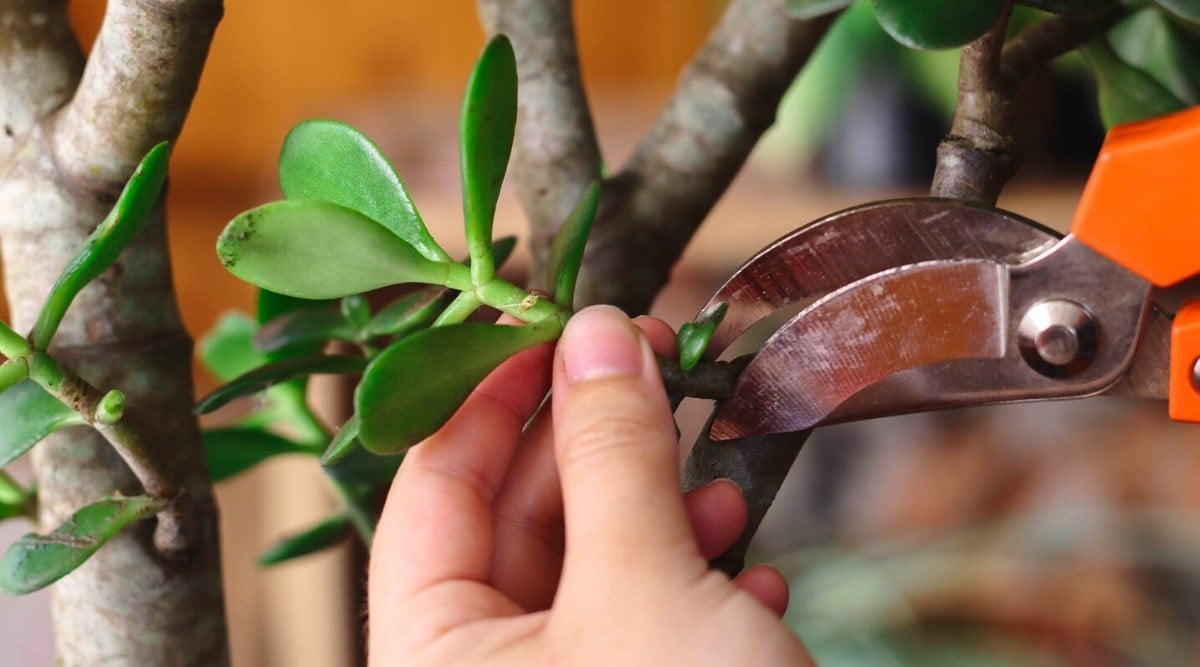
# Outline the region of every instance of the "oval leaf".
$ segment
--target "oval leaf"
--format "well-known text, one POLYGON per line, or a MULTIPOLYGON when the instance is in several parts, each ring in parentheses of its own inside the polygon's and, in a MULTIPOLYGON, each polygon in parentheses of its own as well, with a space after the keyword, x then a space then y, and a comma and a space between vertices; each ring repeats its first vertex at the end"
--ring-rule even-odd
POLYGON ((492 229, 496 205, 513 144, 517 110, 517 78, 515 57, 511 43, 506 36, 498 35, 489 42, 477 61, 468 82, 460 125, 461 161, 466 237, 471 259, 471 271, 475 284, 482 284, 494 277, 495 264, 492 254, 492 229))
POLYGON ((582 263, 586 245, 598 207, 600 194, 600 182, 593 182, 584 192, 575 208, 561 227, 553 242, 547 264, 547 284, 553 287, 553 297, 555 302, 569 309, 573 307, 573 301, 578 274, 582 263))
POLYGON ((345 374, 352 375, 362 373, 367 365, 367 361, 359 357, 332 355, 315 355, 288 358, 267 364, 244 374, 212 392, 200 400, 194 408, 195 414, 206 414, 223 406, 234 399, 261 391, 273 385, 299 377, 322 374, 345 374))
POLYGON ((1061 15, 1099 15, 1118 8, 1120 0, 1018 0, 1018 3, 1044 11, 1061 15))
POLYGON ((261 553, 258 559, 259 565, 266 567, 275 565, 290 560, 313 554, 338 545, 351 535, 353 525, 348 514, 337 514, 299 533, 285 537, 261 553))
POLYGON ((25 379, 0 394, 0 441, 0 467, 6 466, 53 432, 65 426, 82 425, 86 423, 76 412, 59 401, 32 380, 25 379))
POLYGON ((338 308, 322 307, 295 311, 281 315, 267 322, 254 336, 254 345, 259 351, 269 354, 283 351, 300 350, 307 354, 318 353, 329 340, 353 342, 357 341, 357 332, 338 308))
POLYGON ((844 9, 852 4, 853 0, 784 0, 784 6, 788 14, 795 18, 807 20, 844 9))
POLYGON ((522 327, 467 323, 452 325, 420 331, 398 341, 372 361, 355 392, 355 408, 361 420, 359 437, 366 448, 375 453, 388 454, 401 452, 432 434, 449 419, 478 383, 507 358, 521 351, 556 339, 562 330, 557 318, 522 327))
POLYGON ((344 484, 360 485, 364 484, 372 486, 389 482, 395 475, 403 459, 404 454, 385 456, 376 455, 364 449, 358 437, 360 432, 360 419, 356 413, 343 426, 326 450, 321 460, 322 467, 330 477, 344 484))
POLYGON ((310 199, 331 202, 356 211, 375 221, 411 245, 426 258, 437 261, 446 261, 450 258, 431 236, 395 169, 376 144, 355 128, 337 121, 316 119, 302 122, 291 130, 285 140, 279 162, 280 185, 286 199, 310 199))
POLYGON ((272 457, 287 454, 313 454, 313 451, 273 433, 259 429, 241 428, 207 429, 202 435, 205 456, 212 482, 219 482, 239 474, 272 457))
POLYGON ((453 299, 454 292, 443 288, 427 287, 404 296, 385 307, 367 323, 366 332, 373 336, 393 335, 402 336, 431 324, 453 299))
POLYGON ((222 263, 236 276, 261 288, 303 299, 338 298, 393 284, 412 282, 446 284, 452 262, 434 262, 422 256, 410 245, 360 213, 331 203, 312 200, 287 200, 272 203, 244 212, 230 222, 218 240, 217 251, 222 263))
POLYGON ((1095 76, 1099 87, 1098 99, 1102 118, 1106 126, 1110 127, 1117 124, 1140 120, 1169 113, 1183 109, 1186 105, 1146 73, 1120 60, 1103 40, 1097 39, 1082 48, 1081 52, 1095 76))
POLYGON ((159 196, 166 177, 169 150, 166 141, 153 147, 142 160, 130 178, 110 213, 97 227, 60 275, 47 297, 35 323, 32 333, 34 348, 46 350, 66 311, 80 290, 110 267, 144 222, 159 196))
POLYGON ((65 523, 48 535, 28 534, 18 539, 0 559, 0 588, 9 594, 22 595, 41 589, 69 573, 83 563, 105 543, 127 526, 139 520, 152 516, 166 507, 166 501, 145 496, 104 498, 79 510, 65 523))
POLYGON ((912 49, 941 49, 961 46, 979 37, 991 27, 999 17, 1004 5, 1004 0, 956 0, 949 2, 942 0, 872 0, 877 20, 889 35, 902 44, 912 49))

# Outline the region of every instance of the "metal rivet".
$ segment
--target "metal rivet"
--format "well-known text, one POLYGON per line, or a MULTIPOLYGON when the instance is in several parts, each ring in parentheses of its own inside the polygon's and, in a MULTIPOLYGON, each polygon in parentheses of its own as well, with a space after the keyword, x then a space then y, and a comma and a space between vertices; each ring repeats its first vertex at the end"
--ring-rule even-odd
POLYGON ((1098 340, 1096 327, 1093 317, 1084 307, 1075 302, 1063 299, 1051 299, 1036 303, 1027 310, 1018 327, 1018 346, 1025 361, 1036 371, 1049 377, 1060 378, 1074 375, 1084 370, 1090 364, 1096 353, 1098 340))
POLYGON ((1192 380, 1193 389, 1200 393, 1200 358, 1197 358, 1193 363, 1192 367, 1191 382, 1192 380))

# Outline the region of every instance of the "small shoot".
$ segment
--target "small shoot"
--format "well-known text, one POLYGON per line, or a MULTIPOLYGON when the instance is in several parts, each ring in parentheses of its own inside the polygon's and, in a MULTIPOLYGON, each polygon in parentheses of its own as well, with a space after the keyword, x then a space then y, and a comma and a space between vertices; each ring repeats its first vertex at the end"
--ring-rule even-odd
POLYGON ((728 310, 728 303, 722 302, 714 308, 700 316, 697 320, 683 324, 680 328, 677 337, 677 348, 679 352, 680 368, 685 371, 691 371, 703 357, 710 343, 713 334, 728 310))
POLYGON ((1097 38, 1079 50, 1095 75, 1098 87, 1098 102, 1102 119, 1106 127, 1162 115, 1184 109, 1187 105, 1143 70, 1133 67, 1119 58, 1103 38, 1097 38))
POLYGON ((165 500, 144 496, 104 498, 80 509, 69 520, 48 535, 28 534, 14 542, 0 561, 0 590, 11 595, 22 595, 44 588, 73 571, 109 540, 130 524, 149 517, 163 510, 167 504, 165 500))
POLYGON ((572 309, 576 284, 586 245, 598 208, 600 193, 600 182, 593 182, 584 192, 575 208, 564 223, 553 243, 547 264, 547 283, 553 290, 553 298, 555 302, 567 309, 572 309))
POLYGON ((33 348, 40 350, 46 350, 63 317, 80 290, 98 277, 113 264, 121 251, 126 247, 143 224, 160 195, 166 176, 169 153, 167 142, 163 142, 152 148, 134 172, 110 213, 94 230, 83 247, 68 264, 48 294, 31 333, 33 348))
POLYGON ((472 282, 477 286, 490 282, 495 275, 495 262, 492 253, 492 229, 497 202, 512 148, 517 114, 517 79, 515 55, 508 37, 501 35, 493 38, 487 45, 477 61, 469 79, 460 123, 461 157, 464 213, 472 282))

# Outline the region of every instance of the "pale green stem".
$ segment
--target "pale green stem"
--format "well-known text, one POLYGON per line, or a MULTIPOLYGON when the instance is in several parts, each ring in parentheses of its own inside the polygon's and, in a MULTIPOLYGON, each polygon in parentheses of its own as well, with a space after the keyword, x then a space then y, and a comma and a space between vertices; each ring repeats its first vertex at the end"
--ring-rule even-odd
POLYGON ((6 390, 17 383, 27 378, 29 374, 29 368, 26 359, 22 358, 12 358, 0 365, 0 392, 6 390))
POLYGON ((31 351, 31 346, 28 340, 17 333, 6 324, 0 321, 0 352, 11 359, 27 356, 31 351))
POLYGON ((526 323, 535 323, 551 317, 565 321, 569 314, 563 307, 540 295, 518 287, 501 279, 495 279, 477 288, 475 292, 482 303, 514 317, 526 323))
POLYGON ((480 298, 473 292, 462 292, 454 299, 438 317, 431 326, 436 327, 460 323, 465 320, 482 305, 480 298))

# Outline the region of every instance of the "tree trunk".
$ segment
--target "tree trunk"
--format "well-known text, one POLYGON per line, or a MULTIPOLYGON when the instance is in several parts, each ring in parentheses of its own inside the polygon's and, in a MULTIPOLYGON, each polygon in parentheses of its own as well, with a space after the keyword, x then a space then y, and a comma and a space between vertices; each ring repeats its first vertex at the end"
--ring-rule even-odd
MULTIPOLYGON (((157 465, 181 488, 189 513, 171 536, 182 552, 163 551, 163 528, 153 520, 140 523, 110 541, 83 566, 53 586, 53 610, 59 665, 220 665, 228 663, 216 513, 196 422, 192 415, 191 342, 180 321, 173 292, 162 203, 115 266, 78 296, 50 349, 60 363, 101 389, 122 389, 129 399, 125 420, 140 433, 157 465)), ((175 139, 191 101, 221 8, 219 1, 109 0, 104 26, 86 66, 68 24, 63 0, 17 0, 8 2, 0 33, 0 116, 4 133, 0 149, 0 239, 6 288, 15 328, 28 331, 58 274, 110 207, 140 157, 157 141, 175 139)), ((61 431, 34 449, 41 530, 53 529, 81 507, 105 495, 141 493, 143 486, 109 444, 90 428, 61 431)))

